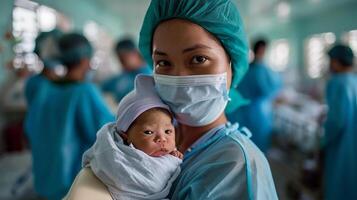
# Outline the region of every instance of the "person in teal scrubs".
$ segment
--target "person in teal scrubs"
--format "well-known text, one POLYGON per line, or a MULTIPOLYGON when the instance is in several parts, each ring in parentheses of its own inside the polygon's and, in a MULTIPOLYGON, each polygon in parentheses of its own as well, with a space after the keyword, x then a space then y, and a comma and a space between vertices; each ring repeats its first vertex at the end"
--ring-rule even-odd
POLYGON ((237 122, 241 125, 246 127, 253 133, 252 140, 265 154, 270 146, 271 140, 273 117, 272 108, 274 100, 281 86, 281 81, 279 75, 268 67, 264 62, 264 57, 267 46, 267 42, 263 39, 259 39, 253 44, 254 60, 250 65, 247 73, 238 87, 238 90, 244 98, 251 102, 247 105, 243 106, 228 115, 228 119, 233 122, 237 122))
POLYGON ((147 65, 140 54, 134 42, 130 39, 124 39, 119 41, 116 45, 115 50, 116 55, 122 66, 123 71, 119 74, 114 76, 107 80, 103 82, 102 86, 102 90, 113 95, 116 101, 116 102, 120 102, 121 99, 127 94, 134 89, 134 83, 135 77, 139 74, 151 74, 151 69, 147 65))
POLYGON ((325 124, 325 134, 322 141, 323 149, 325 153, 324 164, 324 199, 328 200, 345 199, 357 199, 357 192, 355 183, 357 179, 357 96, 357 76, 354 71, 353 64, 354 58, 353 51, 348 46, 340 45, 335 45, 328 53, 330 60, 330 65, 331 77, 327 84, 326 91, 326 100, 328 107, 328 112, 325 124))
POLYGON ((28 107, 32 102, 33 98, 35 98, 37 91, 41 90, 41 86, 45 84, 50 80, 55 80, 59 78, 59 77, 55 72, 56 67, 59 67, 61 64, 59 60, 59 52, 58 41, 63 34, 62 32, 57 29, 47 32, 41 32, 38 36, 35 41, 35 46, 34 53, 36 53, 38 57, 43 63, 43 68, 41 73, 34 75, 30 77, 26 80, 25 89, 25 95, 28 107))
MULTIPOLYGON (((152 0, 145 17, 140 34, 139 46, 142 53, 147 62, 154 67, 154 77, 156 90, 164 102, 168 104, 178 123, 179 151, 185 152, 180 175, 173 184, 168 198, 172 200, 185 199, 278 199, 269 165, 264 155, 249 138, 250 134, 236 124, 229 124, 224 111, 229 99, 229 90, 236 88, 248 67, 248 49, 243 24, 236 5, 229 0, 152 0)), ((240 99, 235 99, 231 97, 231 101, 240 101, 240 99)))
POLYGON ((98 88, 92 83, 85 81, 90 67, 90 59, 93 53, 92 47, 86 38, 80 34, 74 33, 69 33, 61 37, 59 44, 61 59, 68 72, 63 79, 52 81, 44 85, 33 100, 26 119, 25 129, 30 145, 32 153, 33 163, 34 184, 37 192, 40 196, 53 200, 62 199, 68 191, 76 175, 81 168, 81 161, 82 155, 94 142, 96 138, 96 133, 104 124, 114 120, 114 116, 109 110, 102 97, 98 88))

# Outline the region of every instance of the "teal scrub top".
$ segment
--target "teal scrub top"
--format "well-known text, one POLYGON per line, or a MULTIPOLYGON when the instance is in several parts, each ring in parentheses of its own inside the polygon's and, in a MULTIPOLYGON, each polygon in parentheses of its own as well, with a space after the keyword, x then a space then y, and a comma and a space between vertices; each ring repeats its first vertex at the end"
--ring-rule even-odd
POLYGON ((29 140, 32 153, 33 163, 34 185, 38 194, 49 199, 61 199, 68 191, 75 177, 81 168, 81 163, 82 155, 94 142, 96 138, 96 132, 106 123, 114 121, 114 117, 109 110, 95 85, 85 82, 51 83, 44 86, 38 92, 31 105, 28 112, 25 123, 25 131, 29 140))
POLYGON ((325 135, 322 142, 325 150, 324 176, 325 184, 324 197, 326 200, 345 199, 357 199, 357 189, 356 185, 357 175, 357 75, 352 73, 334 74, 329 81, 326 90, 326 98, 328 106, 328 112, 327 119, 325 123, 325 135))
POLYGON ((253 144, 249 138, 238 130, 237 124, 233 125, 227 124, 215 128, 208 132, 185 153, 183 162, 181 166, 181 173, 172 186, 169 199, 174 200, 189 199, 193 199, 197 200, 202 199, 257 199, 273 200, 278 199, 275 188, 269 165, 262 152, 253 144))
POLYGON ((25 85, 25 97, 28 105, 29 105, 33 102, 32 101, 36 95, 37 91, 40 91, 42 86, 45 84, 47 84, 49 81, 46 77, 41 74, 36 74, 27 79, 25 85))
POLYGON ((114 98, 115 98, 116 102, 120 102, 121 99, 131 91, 134 89, 134 85, 135 77, 139 74, 150 74, 153 72, 152 71, 147 65, 136 70, 128 72, 124 71, 124 72, 113 77, 103 83, 101 87, 103 92, 107 92, 113 94, 114 98))
POLYGON ((281 81, 279 75, 271 70, 262 62, 252 62, 247 73, 238 86, 238 90, 244 98, 249 100, 250 104, 238 108, 236 112, 226 114, 228 118, 231 122, 237 122, 241 125, 247 127, 252 133, 252 141, 265 153, 269 149, 271 137, 273 119, 273 112, 272 108, 274 99, 281 87, 281 81))

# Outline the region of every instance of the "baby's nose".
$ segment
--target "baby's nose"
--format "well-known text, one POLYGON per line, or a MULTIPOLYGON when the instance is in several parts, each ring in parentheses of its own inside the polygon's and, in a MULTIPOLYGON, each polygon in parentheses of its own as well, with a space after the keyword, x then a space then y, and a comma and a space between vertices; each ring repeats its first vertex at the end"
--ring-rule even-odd
POLYGON ((155 138, 155 142, 158 143, 163 143, 167 142, 166 136, 165 138, 163 135, 159 135, 155 138))

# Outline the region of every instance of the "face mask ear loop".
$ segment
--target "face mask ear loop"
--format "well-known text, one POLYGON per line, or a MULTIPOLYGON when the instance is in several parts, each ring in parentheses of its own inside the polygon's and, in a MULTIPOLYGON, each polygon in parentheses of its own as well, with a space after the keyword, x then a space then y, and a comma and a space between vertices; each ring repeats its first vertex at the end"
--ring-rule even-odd
MULTIPOLYGON (((230 91, 230 89, 231 88, 227 89, 227 95, 226 93, 227 99, 229 102, 232 100, 229 95, 230 91)), ((232 62, 230 60, 229 66, 231 70, 232 68, 232 62)), ((228 76, 226 77, 227 83, 228 85, 228 76)))
POLYGON ((228 96, 227 100, 230 102, 232 100, 229 95, 230 91, 230 89, 228 89, 227 92, 227 98, 228 96))
POLYGON ((229 101, 231 101, 232 100, 229 95, 230 90, 226 90, 224 95, 226 100, 229 101))

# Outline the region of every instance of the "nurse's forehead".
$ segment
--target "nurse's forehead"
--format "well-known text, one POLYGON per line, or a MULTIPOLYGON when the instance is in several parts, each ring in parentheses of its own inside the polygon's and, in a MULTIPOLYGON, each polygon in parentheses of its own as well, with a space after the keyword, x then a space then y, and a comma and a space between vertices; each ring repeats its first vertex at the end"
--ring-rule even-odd
POLYGON ((189 48, 197 47, 210 48, 214 48, 221 47, 220 42, 211 34, 199 25, 193 23, 186 20, 177 19, 173 19, 168 21, 162 22, 156 29, 154 33, 153 42, 153 50, 164 51, 168 48, 172 49, 173 47, 177 50, 182 51, 189 48))

